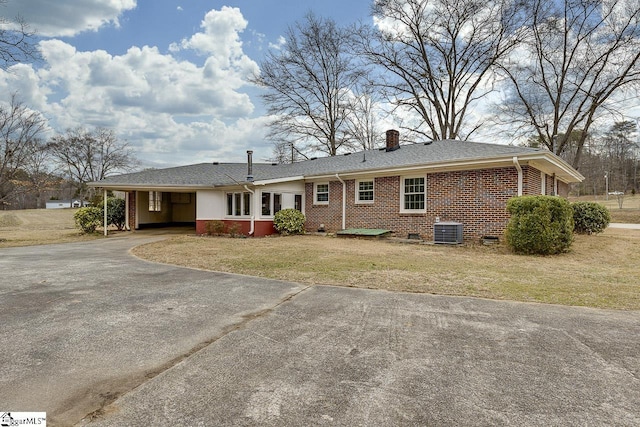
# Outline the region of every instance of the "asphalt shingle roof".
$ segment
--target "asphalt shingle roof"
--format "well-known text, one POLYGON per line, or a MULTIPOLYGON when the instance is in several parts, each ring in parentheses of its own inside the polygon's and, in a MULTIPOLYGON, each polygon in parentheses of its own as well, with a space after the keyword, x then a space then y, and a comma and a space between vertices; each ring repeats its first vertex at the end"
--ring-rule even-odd
MULTIPOLYGON (((403 145, 395 151, 375 150, 363 151, 346 155, 319 158, 290 164, 277 164, 253 163, 253 175, 255 181, 326 175, 340 173, 357 172, 435 164, 456 161, 466 161, 515 156, 540 152, 542 150, 530 148, 449 140, 435 141, 428 145, 422 144, 403 145)), ((150 186, 221 186, 247 182, 247 163, 218 163, 214 162, 162 169, 155 169, 109 177, 99 182, 99 186, 117 185, 150 186)))

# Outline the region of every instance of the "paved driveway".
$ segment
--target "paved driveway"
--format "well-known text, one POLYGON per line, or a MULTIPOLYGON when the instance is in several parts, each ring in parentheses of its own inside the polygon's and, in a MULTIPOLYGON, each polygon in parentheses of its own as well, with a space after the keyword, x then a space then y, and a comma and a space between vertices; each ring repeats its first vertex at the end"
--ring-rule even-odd
POLYGON ((290 283, 198 271, 143 262, 128 255, 126 249, 145 240, 112 238, 88 243, 0 250, 0 410, 47 411, 51 425, 87 424, 92 426, 157 425, 640 425, 640 313, 610 311, 319 286, 307 288, 290 283))

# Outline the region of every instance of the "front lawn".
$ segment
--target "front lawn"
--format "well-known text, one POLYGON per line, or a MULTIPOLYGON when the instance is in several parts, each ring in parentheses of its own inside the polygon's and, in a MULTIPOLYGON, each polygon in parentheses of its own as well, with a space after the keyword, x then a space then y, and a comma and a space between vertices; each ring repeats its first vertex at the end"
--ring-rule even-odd
POLYGON ((547 257, 514 255, 504 246, 451 246, 404 244, 378 240, 348 239, 317 236, 300 236, 241 239, 182 236, 134 248, 133 254, 148 260, 216 271, 244 274, 311 284, 320 284, 448 295, 461 295, 498 299, 630 310, 640 310, 640 230, 608 229, 603 235, 577 236, 570 253, 547 257))

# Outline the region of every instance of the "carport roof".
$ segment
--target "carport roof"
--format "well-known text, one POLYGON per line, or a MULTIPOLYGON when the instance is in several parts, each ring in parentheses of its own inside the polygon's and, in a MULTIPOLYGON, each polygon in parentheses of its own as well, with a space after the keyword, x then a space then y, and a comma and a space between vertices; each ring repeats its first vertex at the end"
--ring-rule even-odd
MULTIPOLYGON (((320 178, 332 176, 336 174, 347 175, 378 174, 386 171, 431 170, 458 170, 505 165, 513 165, 513 158, 517 157, 518 161, 535 162, 536 167, 548 173, 553 173, 565 182, 579 182, 584 178, 565 161, 546 150, 494 144, 489 144, 452 140, 446 140, 423 144, 403 145, 395 151, 375 150, 362 151, 350 154, 312 159, 291 164, 275 164, 253 163, 253 177, 256 184, 260 183, 320 178)), ((222 163, 212 162, 162 169, 156 169, 110 177, 98 182, 91 182, 91 186, 117 189, 138 188, 209 188, 248 184, 246 163, 222 163)))

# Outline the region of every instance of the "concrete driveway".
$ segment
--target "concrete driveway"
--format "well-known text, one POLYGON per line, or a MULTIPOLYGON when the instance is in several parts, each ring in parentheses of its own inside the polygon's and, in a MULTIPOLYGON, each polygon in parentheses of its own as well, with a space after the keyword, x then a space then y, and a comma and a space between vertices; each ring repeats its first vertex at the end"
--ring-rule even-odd
POLYGON ((612 311, 318 286, 306 287, 291 283, 193 270, 143 262, 128 255, 127 249, 150 238, 113 238, 93 242, 0 250, 0 411, 47 411, 49 425, 133 426, 304 425, 640 425, 640 313, 612 311))

